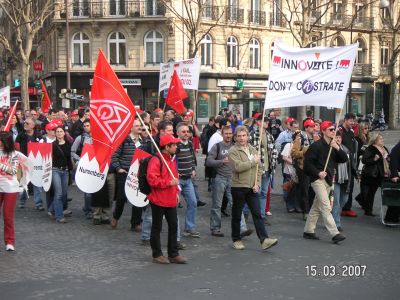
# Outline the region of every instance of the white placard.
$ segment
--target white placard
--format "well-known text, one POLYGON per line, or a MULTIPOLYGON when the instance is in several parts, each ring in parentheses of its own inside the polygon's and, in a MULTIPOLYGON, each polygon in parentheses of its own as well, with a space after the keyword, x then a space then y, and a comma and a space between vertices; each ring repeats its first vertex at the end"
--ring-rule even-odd
POLYGON ((0 108, 4 107, 2 106, 10 107, 10 86, 6 86, 6 87, 0 89, 0 108))
POLYGON ((198 90, 200 71, 200 58, 196 57, 196 58, 180 61, 165 63, 161 63, 160 66, 159 91, 162 91, 169 88, 174 69, 177 71, 178 76, 182 83, 184 89, 198 90))

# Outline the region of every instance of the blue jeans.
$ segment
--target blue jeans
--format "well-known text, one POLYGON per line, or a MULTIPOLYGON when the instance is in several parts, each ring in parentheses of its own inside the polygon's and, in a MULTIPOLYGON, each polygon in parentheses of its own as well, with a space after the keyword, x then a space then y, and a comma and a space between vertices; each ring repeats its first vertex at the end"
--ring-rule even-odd
POLYGON ((192 178, 192 181, 193 185, 196 198, 197 201, 200 201, 200 199, 198 191, 198 185, 196 180, 194 179, 196 178, 192 178))
POLYGON ((54 190, 54 194, 53 201, 50 207, 50 211, 54 211, 56 220, 58 221, 63 218, 63 199, 67 197, 67 193, 69 174, 67 170, 62 170, 55 168, 53 168, 52 173, 52 185, 54 190))
POLYGON ((217 230, 221 230, 221 209, 222 201, 224 193, 228 200, 228 201, 232 203, 231 186, 231 178, 222 176, 217 174, 213 181, 212 188, 212 204, 210 212, 210 227, 211 231, 217 230))
POLYGON ((85 214, 86 215, 92 212, 91 201, 92 203, 92 194, 88 193, 84 193, 84 205, 83 210, 85 214))
POLYGON ((340 218, 341 211, 348 199, 348 193, 346 193, 346 188, 345 184, 334 183, 334 201, 332 211, 332 215, 333 217, 337 227, 341 227, 341 216, 340 218))
MULTIPOLYGON (((142 227, 141 234, 141 239, 142 241, 146 240, 150 240, 151 232, 152 220, 152 216, 151 205, 147 205, 144 209, 143 215, 142 217, 143 219, 141 227, 142 227)), ((177 240, 179 243, 180 239, 180 235, 179 220, 179 216, 177 216, 177 240)))
POLYGON ((264 220, 266 217, 265 213, 266 203, 266 199, 268 191, 269 184, 270 178, 270 174, 267 170, 267 172, 264 172, 261 179, 261 185, 259 189, 259 198, 260 204, 261 216, 264 220))
MULTIPOLYGON (((32 185, 33 189, 33 195, 35 207, 39 207, 43 205, 42 202, 41 194, 43 190, 43 188, 42 187, 38 187, 34 185, 32 185)), ((19 200, 21 205, 25 205, 26 201, 28 197, 27 192, 23 191, 24 192, 20 193, 20 198, 19 200)))
POLYGON ((185 200, 187 205, 185 216, 185 230, 192 230, 194 229, 196 225, 197 207, 197 201, 194 188, 193 183, 191 179, 179 179, 179 183, 181 188, 181 193, 185 200))

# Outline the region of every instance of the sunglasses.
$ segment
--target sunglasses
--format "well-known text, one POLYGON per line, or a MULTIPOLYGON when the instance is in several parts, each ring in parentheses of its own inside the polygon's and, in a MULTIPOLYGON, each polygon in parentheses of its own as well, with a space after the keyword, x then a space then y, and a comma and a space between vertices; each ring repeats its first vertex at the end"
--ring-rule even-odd
POLYGON ((335 128, 329 128, 328 130, 332 132, 333 131, 335 131, 335 128))

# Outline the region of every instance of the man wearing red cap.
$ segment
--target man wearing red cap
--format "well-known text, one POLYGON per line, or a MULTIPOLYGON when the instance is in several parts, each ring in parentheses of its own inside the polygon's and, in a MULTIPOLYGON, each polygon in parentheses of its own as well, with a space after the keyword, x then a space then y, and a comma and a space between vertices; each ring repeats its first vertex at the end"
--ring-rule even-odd
POLYGON ((315 125, 314 121, 310 119, 304 120, 304 125, 305 131, 300 134, 297 134, 292 146, 291 155, 295 163, 294 164, 299 181, 297 191, 297 199, 303 212, 303 219, 306 220, 309 211, 311 206, 312 200, 310 201, 308 192, 310 184, 310 179, 304 172, 304 156, 310 145, 314 142, 313 137, 315 125))
POLYGON ((316 195, 305 225, 303 236, 306 239, 318 240, 319 239, 315 234, 315 229, 319 216, 322 215, 325 226, 332 237, 332 242, 337 243, 345 239, 345 237, 338 230, 331 213, 333 203, 331 199, 335 163, 344 163, 348 160, 346 153, 340 148, 335 139, 335 128, 332 122, 326 121, 321 124, 321 130, 323 137, 318 141, 312 144, 305 154, 304 161, 304 171, 310 178, 312 187, 316 195), (333 147, 331 154, 328 161, 329 147, 333 147), (328 160, 327 167, 324 166, 328 160))
POLYGON ((179 183, 178 176, 178 172, 176 163, 172 157, 176 152, 178 143, 180 143, 179 139, 175 138, 171 135, 163 135, 160 139, 160 146, 162 155, 166 163, 174 175, 172 176, 163 162, 159 154, 156 155, 159 157, 154 157, 149 161, 147 173, 147 180, 151 188, 151 192, 148 196, 152 210, 152 221, 150 242, 152 250, 153 262, 161 264, 175 263, 179 264, 183 264, 187 262, 185 258, 179 254, 177 238, 177 205, 179 201, 179 192, 178 187, 179 183), (162 227, 163 215, 168 223, 168 259, 164 256, 161 248, 160 235, 162 227))

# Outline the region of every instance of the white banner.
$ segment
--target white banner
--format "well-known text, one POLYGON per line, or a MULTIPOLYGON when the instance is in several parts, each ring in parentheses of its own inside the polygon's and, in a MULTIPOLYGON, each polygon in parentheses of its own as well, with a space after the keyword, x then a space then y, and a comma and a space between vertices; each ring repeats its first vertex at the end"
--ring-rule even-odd
POLYGON ((139 188, 138 177, 137 178, 139 167, 139 161, 137 158, 130 167, 126 181, 125 186, 125 193, 127 198, 129 202, 137 207, 142 207, 146 206, 149 202, 146 195, 140 192, 139 188))
POLYGON ((200 58, 196 57, 196 58, 180 61, 165 63, 160 64, 159 90, 159 92, 169 88, 170 82, 175 68, 179 77, 185 89, 198 90, 200 71, 200 58))
POLYGON ((2 106, 10 107, 10 86, 6 86, 6 87, 0 89, 0 108, 4 107, 2 106))
POLYGON ((274 47, 266 98, 264 109, 299 106, 326 106, 338 108, 343 108, 358 48, 358 43, 347 46, 334 48, 317 47, 315 48, 289 48, 280 42, 275 42, 274 47))

